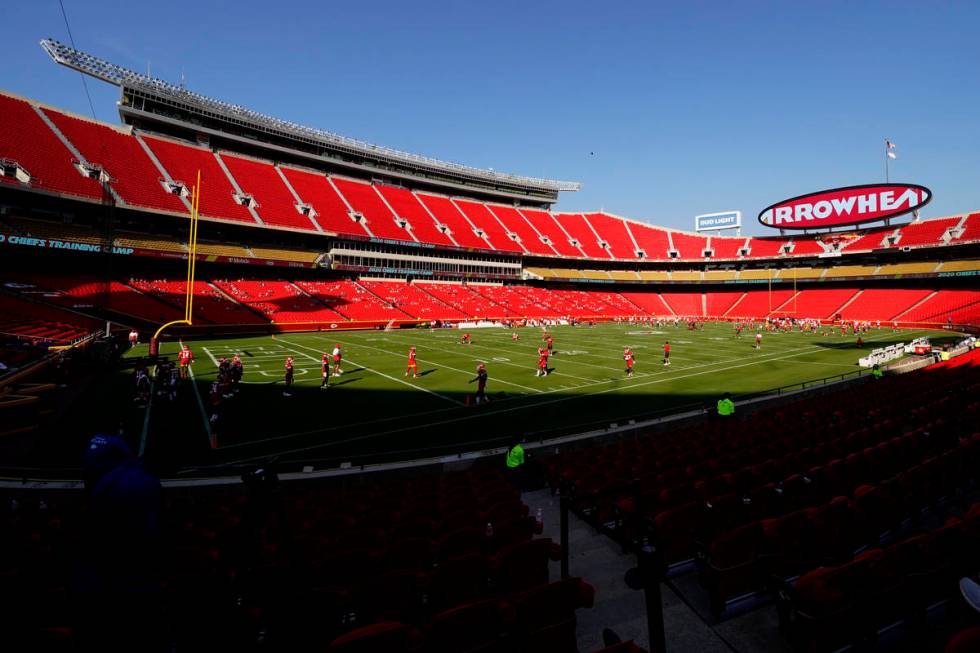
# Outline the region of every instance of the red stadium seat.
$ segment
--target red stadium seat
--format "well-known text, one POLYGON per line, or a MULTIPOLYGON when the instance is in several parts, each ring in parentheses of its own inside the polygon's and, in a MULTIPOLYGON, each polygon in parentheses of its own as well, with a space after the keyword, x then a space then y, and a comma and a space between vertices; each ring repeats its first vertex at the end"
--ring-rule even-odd
POLYGON ((375 653, 382 650, 388 653, 409 653, 422 650, 424 641, 421 633, 413 627, 399 622, 383 622, 359 628, 333 640, 327 649, 331 653, 375 653))
POLYGON ((496 600, 487 600, 479 602, 466 604, 442 612, 434 616, 427 632, 427 650, 436 653, 454 653, 460 651, 472 652, 481 651, 492 651, 494 646, 502 636, 508 623, 512 620, 512 612, 508 606, 496 600))
POLYGON ((516 592, 547 583, 549 579, 548 560, 559 560, 562 549, 549 538, 539 538, 514 545, 497 553, 494 558, 494 566, 498 586, 510 592, 516 592))
POLYGON ((254 218, 246 207, 234 197, 234 189, 229 179, 212 151, 188 144, 160 138, 146 136, 144 140, 174 181, 183 183, 187 190, 192 193, 199 171, 201 176, 200 212, 202 216, 251 224, 257 224, 254 218))
POLYGON ((583 215, 568 213, 557 213, 553 216, 567 234, 578 243, 578 245, 587 257, 601 259, 607 259, 612 258, 609 251, 599 245, 599 237, 583 215))
POLYGON ((453 243, 448 236, 436 227, 436 222, 431 214, 413 193, 407 189, 380 184, 376 184, 375 188, 382 195, 397 217, 407 220, 411 228, 411 233, 421 242, 436 245, 453 246, 453 243))
POLYGON ((302 201, 313 209, 315 222, 319 224, 324 231, 344 235, 366 238, 368 234, 363 225, 353 219, 346 203, 323 174, 282 166, 281 171, 302 201))
MULTIPOLYGON (((93 200, 97 200, 102 197, 103 191, 97 180, 84 176, 73 164, 73 155, 27 102, 4 94, 0 94, 0 112, 5 118, 0 124, 0 159, 17 162, 31 177, 30 186, 51 192, 68 194, 93 200)), ((11 178, 0 175, 3 182, 16 183, 11 178)))
POLYGON ((244 193, 250 195, 259 205, 254 209, 265 224, 307 231, 315 231, 315 226, 309 216, 305 215, 299 210, 297 201, 283 180, 278 169, 270 163, 222 153, 222 160, 244 193))
POLYGON ((112 179, 112 185, 126 204, 186 214, 188 209, 178 196, 163 187, 161 174, 134 136, 102 124, 71 116, 46 108, 44 112, 85 158, 89 163, 102 166, 112 179))

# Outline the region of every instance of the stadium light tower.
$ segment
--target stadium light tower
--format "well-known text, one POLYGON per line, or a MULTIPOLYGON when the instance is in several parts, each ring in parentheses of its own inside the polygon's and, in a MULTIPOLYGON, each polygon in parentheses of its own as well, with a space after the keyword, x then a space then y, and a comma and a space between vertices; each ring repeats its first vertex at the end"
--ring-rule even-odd
POLYGON ((546 179, 510 174, 488 169, 482 169, 402 151, 369 143, 324 130, 309 127, 281 119, 187 90, 182 84, 175 84, 128 69, 96 56, 81 51, 52 39, 44 39, 39 43, 54 62, 121 88, 125 95, 128 89, 137 92, 207 114, 216 115, 238 123, 246 122, 251 126, 336 148, 350 153, 382 158, 394 162, 423 166, 449 174, 465 175, 491 182, 505 182, 555 191, 579 191, 581 182, 546 179))

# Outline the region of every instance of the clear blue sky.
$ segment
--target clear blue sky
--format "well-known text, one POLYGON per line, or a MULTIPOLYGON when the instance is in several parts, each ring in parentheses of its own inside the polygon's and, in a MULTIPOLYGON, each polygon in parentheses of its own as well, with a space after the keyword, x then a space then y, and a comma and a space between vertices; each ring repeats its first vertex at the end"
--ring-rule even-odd
MULTIPOLYGON (((930 217, 980 209, 980 2, 636 2, 389 2, 257 2, 64 0, 77 46, 118 63, 177 82, 183 70, 190 89, 288 119, 400 149, 514 173, 583 181, 584 190, 564 196, 558 210, 604 210, 688 230, 696 213, 741 209, 750 233, 766 233, 754 218, 769 203, 812 190, 883 180, 883 138, 899 144, 891 179, 921 183, 934 190, 934 202, 923 212, 930 217)), ((36 43, 45 36, 69 41, 57 0, 8 1, 0 5, 0 88, 85 114, 90 113, 78 74, 52 64, 36 43)), ((98 119, 118 122, 116 88, 89 80, 98 119)))

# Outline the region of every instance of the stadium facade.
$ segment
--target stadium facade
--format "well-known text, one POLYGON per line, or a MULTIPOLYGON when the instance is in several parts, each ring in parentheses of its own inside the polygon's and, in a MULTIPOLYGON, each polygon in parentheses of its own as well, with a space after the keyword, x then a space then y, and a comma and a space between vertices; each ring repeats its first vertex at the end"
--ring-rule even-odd
MULTIPOLYGON (((181 312, 179 261, 189 258, 186 238, 193 186, 201 175, 199 262, 194 325, 180 328, 185 333, 373 328, 443 321, 567 318, 602 320, 650 316, 731 319, 787 315, 825 320, 878 320, 911 325, 973 325, 980 316, 980 212, 911 222, 767 237, 707 235, 664 228, 604 212, 570 213, 551 210, 561 192, 576 191, 580 184, 483 170, 389 149, 271 117, 140 74, 47 39, 41 44, 54 61, 120 87, 120 126, 100 123, 4 92, 0 97, 5 119, 0 141, 0 245, 12 267, 5 301, 40 301, 148 328, 181 312), (19 262, 40 256, 48 263, 26 275, 19 262), (81 265, 92 274, 76 274, 75 257, 99 257, 102 263, 81 265)), ((775 213, 809 217, 826 202, 777 209, 775 213)), ((932 198, 926 188, 907 186, 909 210, 932 198)))

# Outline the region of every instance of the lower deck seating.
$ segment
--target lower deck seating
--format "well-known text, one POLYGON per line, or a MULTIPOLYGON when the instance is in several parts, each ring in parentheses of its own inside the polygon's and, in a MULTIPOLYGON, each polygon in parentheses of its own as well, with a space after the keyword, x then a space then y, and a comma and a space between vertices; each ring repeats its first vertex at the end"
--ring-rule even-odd
POLYGON ((377 321, 382 320, 404 320, 412 318, 409 314, 383 299, 354 281, 343 280, 341 281, 300 281, 296 284, 319 301, 350 320, 377 321))
POLYGON ((90 333, 88 330, 69 324, 38 319, 24 319, 0 313, 0 337, 13 337, 31 342, 33 344, 51 344, 58 345, 69 344, 84 337, 90 333))
POLYGON ((33 344, 51 344, 60 345, 69 344, 96 331, 102 326, 98 321, 79 314, 63 310, 47 305, 22 299, 13 295, 0 293, 0 336, 11 336, 28 341, 33 344))
POLYGON ((846 320, 891 320, 901 312, 916 304, 932 293, 928 290, 882 289, 865 289, 850 303, 841 312, 842 318, 846 320))
MULTIPOLYGON (((247 309, 239 303, 231 300, 223 293, 206 281, 195 281, 193 306, 194 318, 217 324, 247 324, 265 321, 260 315, 247 309)), ((184 310, 186 284, 186 280, 163 279, 149 280, 135 279, 128 280, 128 284, 179 309, 184 310)))
POLYGON ((51 292, 44 295, 44 300, 54 304, 84 311, 89 311, 99 307, 105 307, 117 313, 160 323, 183 318, 183 311, 167 303, 162 302, 131 287, 117 280, 112 280, 107 283, 88 277, 75 276, 73 277, 42 277, 38 283, 51 292))
POLYGON ((419 282, 418 287, 444 303, 471 317, 479 319, 500 319, 510 317, 507 309, 497 304, 471 289, 468 285, 431 283, 419 282))
POLYGON ((369 280, 361 279, 359 283, 392 306, 416 318, 426 320, 447 320, 466 319, 470 317, 458 309, 439 300, 431 294, 421 289, 418 285, 404 281, 393 281, 369 280))
POLYGON ((922 322, 940 324, 945 324, 947 320, 957 324, 980 322, 980 291, 966 290, 940 290, 907 312, 902 313, 898 319, 903 322, 922 322))
POLYGON ((524 316, 532 318, 543 318, 547 317, 554 318, 560 315, 552 308, 548 308, 539 304, 525 292, 526 288, 521 286, 474 286, 470 288, 506 310, 509 315, 518 316, 524 316))
MULTIPOLYGON (((832 320, 840 313, 846 320, 897 321, 902 323, 965 324, 980 322, 980 290, 932 290, 928 288, 827 288, 820 284, 807 284, 794 292, 785 281, 772 289, 734 289, 681 292, 663 283, 639 290, 572 289, 534 286, 366 279, 358 281, 347 279, 318 280, 260 279, 234 281, 209 279, 200 274, 195 290, 195 317, 205 324, 318 323, 345 321, 402 321, 425 320, 458 321, 473 319, 508 320, 539 319, 640 319, 670 317, 693 317, 730 320, 761 319, 771 315, 832 320)), ((35 293, 50 303, 87 310, 102 308, 108 298, 111 310, 155 323, 183 318, 183 280, 151 277, 112 282, 108 287, 94 278, 14 275, 17 279, 40 286, 35 293)))
POLYGON ((289 282, 274 280, 240 280, 236 281, 216 280, 214 285, 237 301, 262 314, 271 322, 290 323, 330 323, 344 320, 345 318, 324 304, 310 296, 289 282))
POLYGON ((776 312, 780 314, 789 314, 798 317, 809 317, 821 319, 831 318, 839 312, 856 293, 854 288, 848 289, 803 289, 785 305, 779 308, 776 312))
POLYGON ((612 299, 613 294, 592 291, 574 290, 556 290, 550 291, 557 301, 551 305, 564 307, 565 314, 580 318, 596 318, 627 317, 636 315, 637 311, 634 305, 619 298, 618 300, 612 299))

